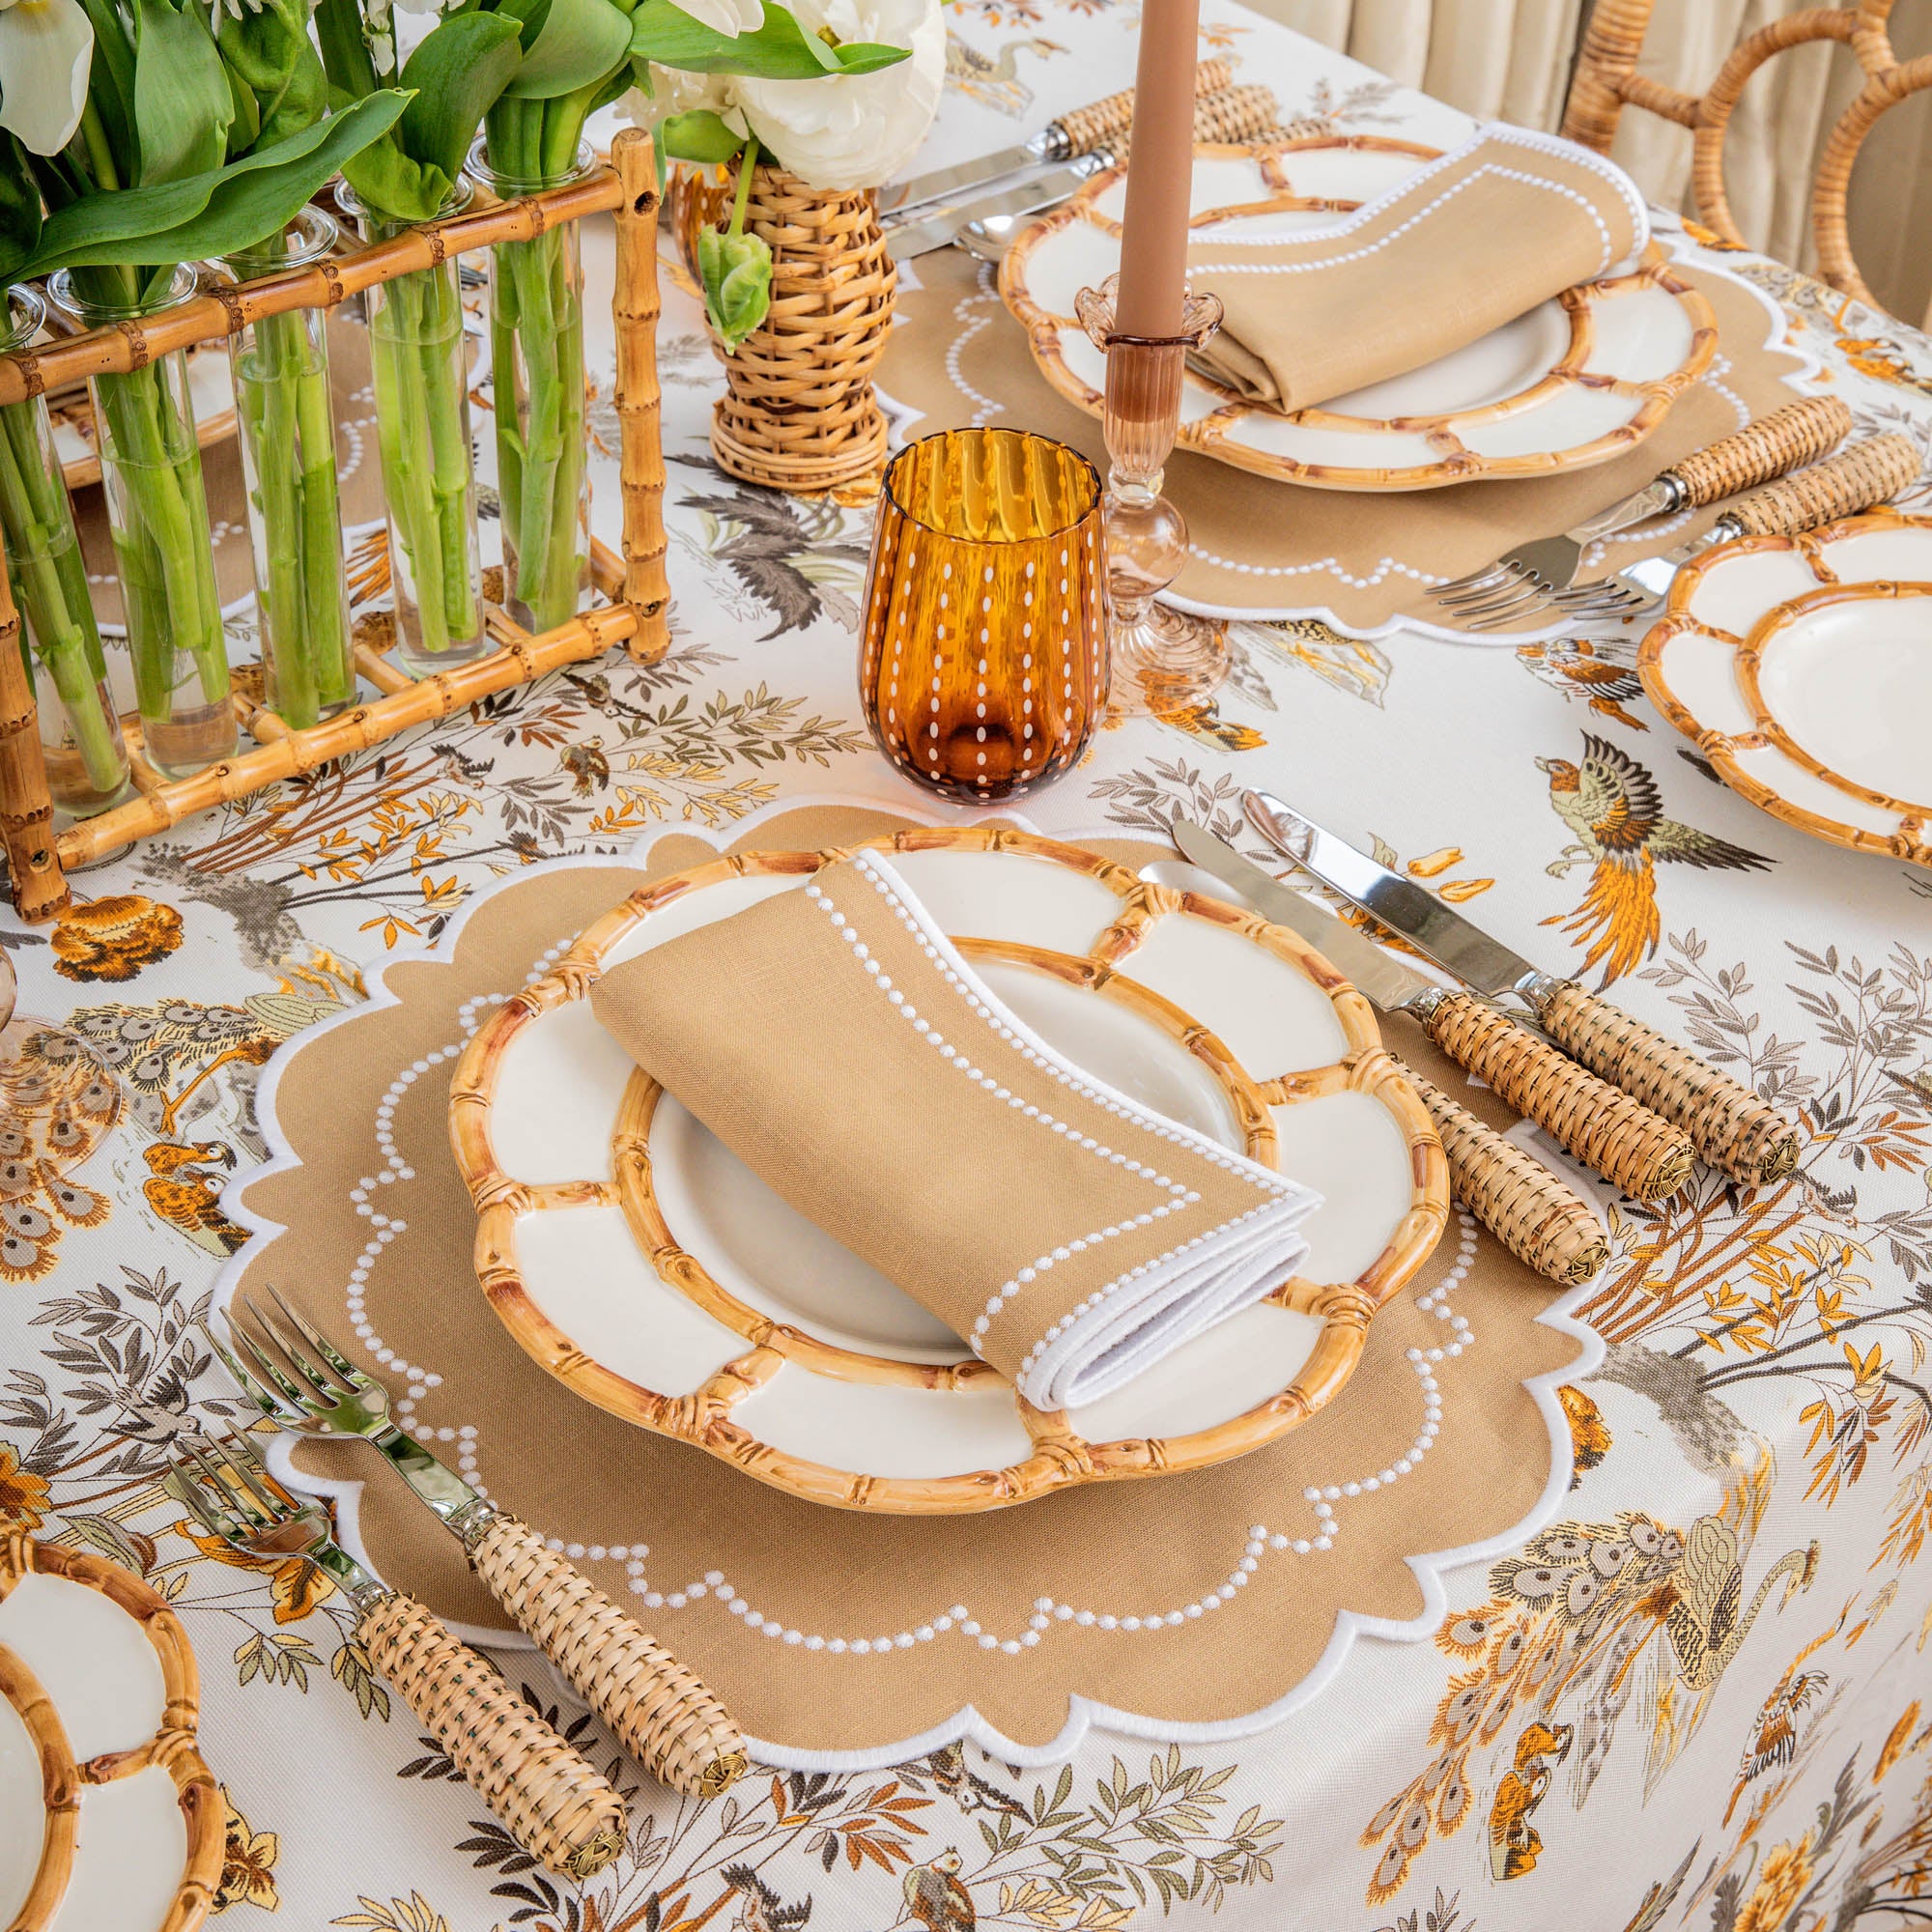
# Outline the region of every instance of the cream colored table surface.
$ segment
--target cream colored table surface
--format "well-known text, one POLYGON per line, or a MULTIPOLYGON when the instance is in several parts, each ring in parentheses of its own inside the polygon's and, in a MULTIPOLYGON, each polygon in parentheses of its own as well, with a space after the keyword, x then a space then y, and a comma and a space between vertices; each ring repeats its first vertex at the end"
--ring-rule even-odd
MULTIPOLYGON (((1070 1928, 1189 1922, 1361 1932, 1685 1926, 1742 1932, 1905 1925, 1924 1918, 1932 1842, 1932 880, 1804 839, 1717 785, 1638 694, 1628 634, 1482 651, 1404 634, 1352 641, 1311 620, 1237 630, 1236 676, 1205 713, 1103 733, 1086 766, 1029 805, 1037 829, 1067 838, 1149 836, 1178 808, 1228 823, 1240 786, 1265 782, 1404 864, 1546 964, 1577 970, 1802 1112, 1806 1152, 1792 1181, 1743 1202, 1710 1179, 1655 1216, 1607 1202, 1615 1259, 1583 1311, 1608 1344, 1605 1369, 1576 1392, 1577 1545, 1545 1546, 1553 1568, 1636 1528, 1684 1539, 1663 1578, 1611 1616, 1586 1670, 1532 1689, 1534 1646, 1613 1582, 1498 1588, 1486 1564, 1455 1569, 1433 1640, 1358 1644, 1341 1673, 1275 1730, 1228 1747, 1164 1747, 1090 1731, 1067 1769, 1015 1771, 979 1753, 893 1773, 759 1775, 709 1808, 640 1790, 631 1853, 578 1897, 527 1868, 363 1673, 341 1601, 201 1555, 154 1484, 162 1449, 221 1381, 192 1325, 238 1234, 216 1196, 265 1153, 252 1101, 273 1043, 358 997, 385 957, 437 940, 472 894, 507 869, 554 855, 628 852, 661 835, 754 839, 762 812, 827 799, 931 812, 890 779, 857 718, 853 663, 869 518, 739 488, 707 466, 703 432, 718 375, 691 306, 672 298, 662 328, 675 649, 649 673, 617 660, 554 677, 90 872, 57 928, 0 921, 27 1016, 71 1030, 111 1062, 124 1110, 64 1178, 100 1196, 98 1224, 17 1234, 0 1302, 0 1510, 142 1566, 179 1605, 201 1658, 205 1748, 235 1807, 222 1908, 235 1921, 438 1932, 724 1926, 868 1932, 914 1923, 905 1874, 955 1862, 965 1898, 928 1925, 1070 1928), (1621 798, 1650 828, 1634 858, 1610 859, 1591 828, 1621 798), (1431 1779, 1446 1749, 1467 1746, 1461 1778, 1431 1779)), ((1133 11, 1100 0, 963 0, 954 77, 926 161, 995 148, 1130 77, 1133 11)), ((1774 296, 1866 428, 1932 429, 1932 343, 1760 261, 1728 258, 1774 296)), ((1228 4, 1210 0, 1207 40, 1278 89, 1286 116, 1330 112, 1343 128, 1452 141, 1463 120, 1228 4)), ((559 1693, 523 1652, 503 1662, 548 1704, 559 1693)), ((614 537, 615 495, 603 469, 596 520, 614 537)), ((614 451, 607 366, 593 424, 614 451)))

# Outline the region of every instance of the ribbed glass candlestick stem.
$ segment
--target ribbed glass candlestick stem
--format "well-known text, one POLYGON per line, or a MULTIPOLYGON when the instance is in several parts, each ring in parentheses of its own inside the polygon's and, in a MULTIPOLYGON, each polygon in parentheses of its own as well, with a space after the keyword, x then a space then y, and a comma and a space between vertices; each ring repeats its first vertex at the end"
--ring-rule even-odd
POLYGON ((1097 288, 1082 290, 1076 298, 1078 320, 1108 359, 1102 428, 1110 462, 1103 505, 1109 600, 1110 716, 1161 715, 1204 703, 1226 678, 1229 664, 1225 622, 1190 615, 1157 600, 1186 561, 1186 520, 1162 491, 1164 467, 1177 438, 1185 357, 1218 328, 1222 310, 1217 297, 1187 293, 1179 335, 1158 339, 1122 334, 1114 327, 1115 276, 1097 288))

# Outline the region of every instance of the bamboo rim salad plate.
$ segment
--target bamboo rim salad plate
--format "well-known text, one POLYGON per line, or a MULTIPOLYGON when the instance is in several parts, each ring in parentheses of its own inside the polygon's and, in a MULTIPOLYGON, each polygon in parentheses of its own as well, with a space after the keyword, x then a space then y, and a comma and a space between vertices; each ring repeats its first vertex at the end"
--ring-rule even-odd
POLYGON ((0 1922, 20 1932, 113 1927, 113 1932, 192 1932, 207 1916, 222 1864, 225 1822, 219 1790, 195 1746, 199 1685, 193 1654, 180 1622, 159 1596, 132 1573, 93 1553, 34 1541, 17 1528, 0 1537, 0 1922))
POLYGON ((1840 845, 1932 867, 1932 520, 1880 511, 1798 535, 1743 537, 1712 551, 1676 574, 1663 616, 1646 635, 1638 657, 1643 688, 1664 716, 1693 742, 1720 779, 1752 803, 1803 831, 1840 845))
POLYGON ((746 853, 690 868, 642 890, 582 933, 548 971, 484 1021, 459 1063, 449 1102, 456 1161, 477 1211, 475 1264, 485 1294, 520 1346, 578 1394, 628 1421, 700 1447, 768 1483, 816 1501, 891 1513, 942 1514, 999 1508, 1072 1485, 1202 1467, 1272 1441, 1344 1391, 1376 1309, 1416 1273, 1447 1216, 1446 1166, 1425 1110, 1382 1048, 1368 1005, 1301 940, 1247 912, 1154 885, 1096 855, 1010 831, 918 830, 872 841, 1003 998, 1069 1060, 1135 1099, 1309 1184, 1325 1198, 1303 1227, 1311 1251, 1300 1274, 1106 1399, 1064 1412, 1035 1410, 932 1316, 795 1212, 736 1161, 598 1027, 586 995, 608 966, 810 880, 826 853, 746 853))
MULTIPOLYGON (((1178 445, 1274 479, 1339 490, 1409 492, 1474 480, 1563 473, 1605 462, 1635 447, 1662 419, 1673 401, 1708 368, 1716 348, 1716 323, 1706 299, 1677 274, 1654 242, 1633 272, 1573 287, 1463 349, 1422 367, 1288 415, 1249 401, 1190 367, 1185 376, 1178 445)), ((1198 239, 1251 240, 1331 223, 1439 156, 1437 149, 1376 136, 1321 136, 1259 147, 1200 146, 1193 173, 1193 231, 1198 239)), ((1067 203, 1014 239, 1001 265, 1000 294, 1026 329, 1037 364, 1056 390, 1096 417, 1103 412, 1104 359, 1075 318, 1074 295, 1098 285, 1118 267, 1125 170, 1097 176, 1067 203)))

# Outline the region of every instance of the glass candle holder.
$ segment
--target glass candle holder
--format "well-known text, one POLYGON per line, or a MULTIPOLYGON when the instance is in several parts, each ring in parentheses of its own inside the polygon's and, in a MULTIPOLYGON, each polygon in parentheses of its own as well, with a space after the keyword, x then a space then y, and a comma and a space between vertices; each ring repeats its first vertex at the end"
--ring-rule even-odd
MULTIPOLYGON (((229 352, 240 424, 267 700, 293 727, 306 727, 355 702, 356 692, 348 609, 324 309, 264 317, 231 339, 229 352)), ((328 215, 311 206, 286 229, 247 251, 226 257, 225 265, 240 282, 306 268, 329 254, 338 233, 328 215)))
MULTIPOLYGON (((589 586, 589 497, 581 223, 565 221, 526 242, 501 242, 491 248, 489 313, 506 611, 534 633, 552 629, 573 617, 589 586)), ((566 171, 546 173, 539 141, 544 101, 503 99, 490 111, 485 138, 472 153, 469 172, 502 200, 573 185, 588 174, 595 162, 586 143, 566 171)))
MULTIPOLYGON (((469 412, 468 354, 457 255, 451 253, 434 267, 400 275, 367 290, 373 384, 388 530, 399 665, 415 677, 429 676, 479 657, 492 648, 486 635, 482 603, 469 412)), ((337 203, 368 241, 389 240, 415 224, 394 221, 366 207, 345 185, 337 185, 337 203)), ((439 219, 463 212, 473 191, 464 179, 439 210, 439 219)))
POLYGON ((1078 760, 1105 705, 1107 671, 1099 478, 1093 465, 1075 451, 1045 438, 1007 429, 967 429, 931 436, 908 445, 886 466, 876 520, 862 644, 861 682, 864 712, 876 742, 900 772, 958 801, 984 804, 1023 795, 1078 760))
MULTIPOLYGON (((168 778, 185 777, 236 753, 238 738, 185 350, 177 349, 128 372, 96 374, 90 381, 108 522, 120 578, 136 697, 148 760, 168 778)), ((47 284, 51 303, 79 330, 138 321, 192 300, 198 284, 193 266, 183 264, 157 292, 143 294, 140 270, 106 266, 63 270, 47 284)))
POLYGON ((1084 289, 1075 298, 1076 314, 1091 340, 1107 354, 1103 433, 1110 463, 1104 501, 1113 716, 1158 715, 1204 703, 1226 678, 1229 663, 1225 622, 1191 615, 1156 601, 1186 561, 1186 520, 1162 491, 1164 466, 1177 439, 1184 359, 1210 337, 1221 322, 1221 301, 1211 295, 1185 294, 1180 333, 1159 338, 1123 335, 1114 328, 1116 277, 1109 276, 1099 289, 1084 289))
MULTIPOLYGON (((129 792, 129 761, 106 675, 106 665, 90 598, 87 576, 43 395, 0 407, 0 535, 11 587, 22 623, 23 656, 35 699, 49 791, 57 811, 71 818, 92 815, 121 802, 129 792)), ((43 321, 44 307, 32 290, 10 290, 0 309, 0 352, 22 348, 33 342, 43 321)))

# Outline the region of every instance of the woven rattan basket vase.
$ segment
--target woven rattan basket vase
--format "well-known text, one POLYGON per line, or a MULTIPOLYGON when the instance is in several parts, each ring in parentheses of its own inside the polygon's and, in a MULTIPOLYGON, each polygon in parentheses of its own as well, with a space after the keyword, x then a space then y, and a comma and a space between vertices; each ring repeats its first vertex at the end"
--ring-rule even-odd
MULTIPOLYGON (((745 222, 772 247, 771 309, 763 325, 724 359, 728 388, 714 410, 710 447, 723 469, 743 480, 795 492, 829 491, 877 481, 887 450, 887 428, 870 381, 887 340, 896 281, 870 190, 836 192, 812 188, 781 167, 760 162, 755 168, 745 222)), ((706 174, 686 174, 675 190, 673 219, 681 250, 692 262, 697 229, 728 217, 733 185, 706 174)))

